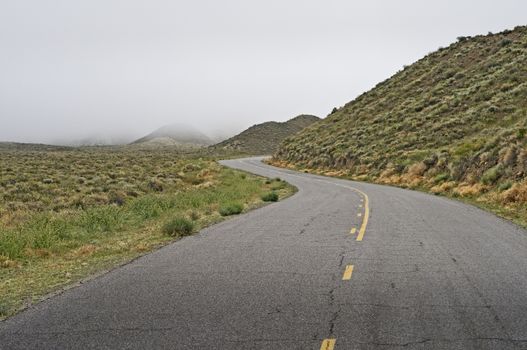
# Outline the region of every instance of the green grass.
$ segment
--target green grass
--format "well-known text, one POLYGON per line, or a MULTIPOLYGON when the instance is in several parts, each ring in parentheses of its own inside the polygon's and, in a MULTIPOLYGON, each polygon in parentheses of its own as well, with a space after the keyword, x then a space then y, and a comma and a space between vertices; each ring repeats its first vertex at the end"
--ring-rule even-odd
MULTIPOLYGON (((11 315, 26 304, 39 300, 43 295, 103 270, 108 269, 224 219, 222 213, 226 208, 233 214, 263 205, 260 194, 271 190, 274 182, 268 183, 266 179, 222 167, 209 157, 202 154, 182 154, 174 150, 144 150, 117 148, 64 149, 31 146, 27 148, 9 147, 0 149, 3 162, 0 177, 0 262, 0 318, 11 315)), ((282 198, 291 194, 295 189, 287 184, 279 191, 282 198)))

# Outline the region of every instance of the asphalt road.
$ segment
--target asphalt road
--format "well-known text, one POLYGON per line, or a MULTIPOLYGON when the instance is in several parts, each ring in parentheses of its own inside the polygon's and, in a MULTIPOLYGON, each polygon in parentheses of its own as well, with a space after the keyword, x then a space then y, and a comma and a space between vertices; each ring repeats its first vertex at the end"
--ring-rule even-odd
POLYGON ((527 349, 527 232, 482 210, 443 198, 400 189, 308 175, 269 167, 254 159, 224 161, 226 165, 270 177, 280 176, 300 189, 293 197, 211 227, 192 237, 188 237, 80 286, 39 304, 0 324, 0 349, 339 349, 527 349))

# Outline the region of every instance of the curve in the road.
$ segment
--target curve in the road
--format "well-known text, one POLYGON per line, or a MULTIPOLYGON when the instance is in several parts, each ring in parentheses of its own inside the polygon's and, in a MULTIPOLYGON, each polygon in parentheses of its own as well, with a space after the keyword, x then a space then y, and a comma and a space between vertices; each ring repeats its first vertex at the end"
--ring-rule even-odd
POLYGON ((252 159, 223 161, 225 165, 270 177, 278 176, 300 188, 295 196, 214 226, 157 251, 85 284, 39 304, 0 324, 0 349, 13 349, 286 349, 527 349, 527 236, 524 230, 489 213, 458 202, 413 191, 311 175, 271 167, 252 159))

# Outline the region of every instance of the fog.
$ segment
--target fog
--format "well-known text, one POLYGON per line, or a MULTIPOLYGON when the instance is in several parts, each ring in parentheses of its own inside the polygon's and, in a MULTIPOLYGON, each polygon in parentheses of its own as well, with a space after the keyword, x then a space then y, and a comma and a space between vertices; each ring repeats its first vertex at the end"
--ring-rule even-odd
POLYGON ((165 124, 185 122, 212 136, 228 135, 260 122, 271 120, 283 121, 302 113, 326 116, 333 107, 342 105, 426 54, 452 42, 458 37, 499 31, 526 23, 527 1, 456 0, 428 1, 419 0, 351 1, 274 0, 260 1, 225 0, 219 1, 103 0, 5 0, 0 3, 0 140, 9 141, 55 143, 95 136, 120 140, 139 137, 165 124))

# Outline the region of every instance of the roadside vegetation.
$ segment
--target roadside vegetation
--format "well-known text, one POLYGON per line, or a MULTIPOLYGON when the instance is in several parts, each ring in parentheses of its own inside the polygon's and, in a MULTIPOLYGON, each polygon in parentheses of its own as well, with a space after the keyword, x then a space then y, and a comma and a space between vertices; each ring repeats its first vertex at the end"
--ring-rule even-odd
POLYGON ((489 209, 522 225, 527 225, 527 27, 518 27, 501 33, 459 38, 457 42, 428 55, 342 107, 334 109, 328 117, 283 142, 271 162, 276 165, 331 175, 416 189, 462 199, 489 209))
POLYGON ((0 291, 0 319, 9 316, 25 305, 40 299, 44 295, 80 280, 99 271, 111 268, 174 240, 197 232, 202 228, 222 220, 226 216, 238 214, 264 204, 261 196, 279 185, 277 192, 280 198, 290 195, 295 189, 281 181, 270 180, 220 166, 212 157, 197 153, 183 154, 175 148, 151 149, 99 147, 79 148, 4 145, 0 145, 0 291))

